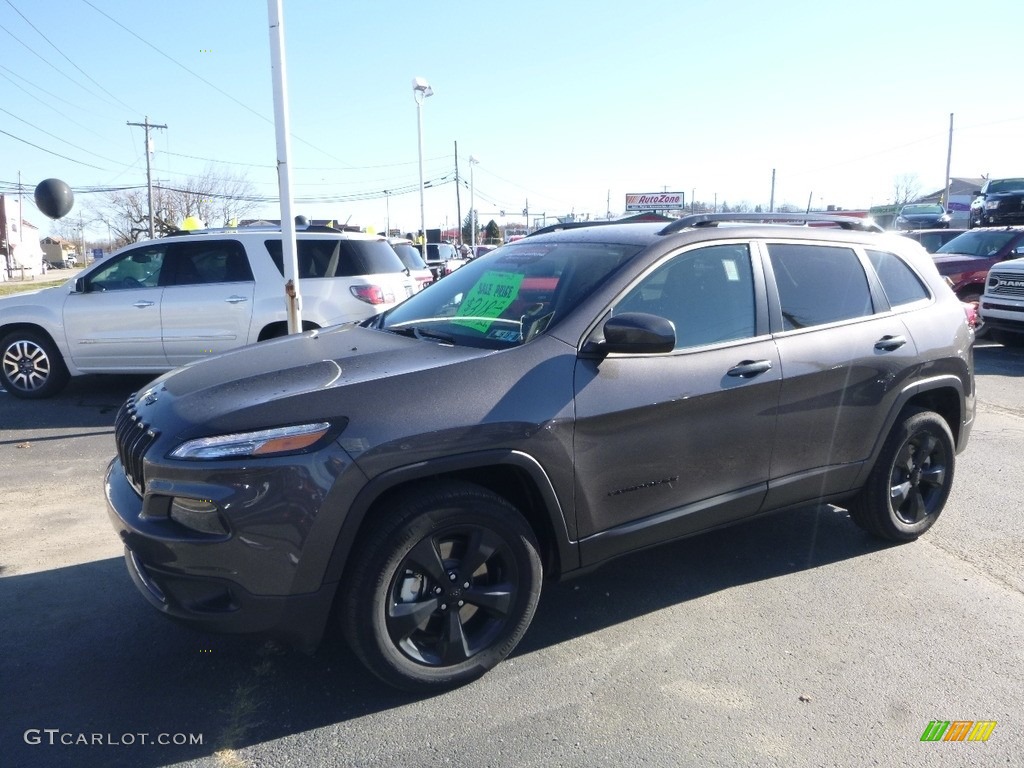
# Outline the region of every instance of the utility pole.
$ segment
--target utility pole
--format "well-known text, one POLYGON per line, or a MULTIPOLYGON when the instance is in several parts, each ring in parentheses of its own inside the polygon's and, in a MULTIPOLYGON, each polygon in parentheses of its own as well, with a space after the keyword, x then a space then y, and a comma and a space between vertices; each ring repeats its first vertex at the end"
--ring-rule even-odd
POLYGON ((167 129, 166 125, 149 124, 147 115, 142 123, 137 123, 127 122, 128 126, 144 127, 145 131, 145 148, 147 164, 147 180, 148 200, 149 222, 149 237, 154 239, 155 235, 153 205, 153 197, 151 163, 151 155, 152 151, 149 132, 151 128, 156 129, 167 129))
POLYGON ((774 213, 775 181, 776 183, 776 169, 773 168, 772 171, 771 191, 770 202, 770 208, 769 213, 774 213))
POLYGON ((948 144, 947 158, 945 178, 945 184, 942 199, 943 206, 948 214, 949 207, 950 173, 953 133, 953 125, 954 113, 950 113, 949 139, 948 144))
POLYGON ((460 243, 464 243, 464 240, 462 236, 462 224, 461 203, 460 184, 458 158, 457 141, 454 142, 455 156, 455 175, 456 187, 457 209, 458 222, 457 225, 459 234, 458 239, 460 243))

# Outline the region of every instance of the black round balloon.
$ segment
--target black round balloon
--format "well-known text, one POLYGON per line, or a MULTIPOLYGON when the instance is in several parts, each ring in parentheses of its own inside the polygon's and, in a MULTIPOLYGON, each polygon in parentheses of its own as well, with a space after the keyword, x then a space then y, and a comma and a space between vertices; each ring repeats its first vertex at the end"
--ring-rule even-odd
POLYGON ((73 208, 74 197, 71 189, 66 183, 58 179, 51 178, 41 182, 36 186, 34 197, 37 206, 42 213, 54 219, 62 218, 73 208))

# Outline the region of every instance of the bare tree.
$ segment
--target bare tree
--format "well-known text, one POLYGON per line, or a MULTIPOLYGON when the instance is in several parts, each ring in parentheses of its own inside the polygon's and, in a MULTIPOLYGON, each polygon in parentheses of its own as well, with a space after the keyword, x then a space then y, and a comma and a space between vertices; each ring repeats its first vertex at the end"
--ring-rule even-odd
POLYGON ((897 177, 894 182, 893 203, 896 206, 901 206, 919 199, 921 186, 919 179, 916 174, 904 174, 897 177))
MULTIPOLYGON (((209 166, 201 175, 188 178, 178 184, 154 186, 153 193, 154 230, 161 236, 178 230, 186 218, 195 217, 211 227, 230 226, 258 207, 251 185, 243 174, 217 173, 209 166)), ((135 242, 148 236, 149 230, 148 194, 145 188, 106 192, 91 208, 94 217, 106 221, 118 245, 135 242)))

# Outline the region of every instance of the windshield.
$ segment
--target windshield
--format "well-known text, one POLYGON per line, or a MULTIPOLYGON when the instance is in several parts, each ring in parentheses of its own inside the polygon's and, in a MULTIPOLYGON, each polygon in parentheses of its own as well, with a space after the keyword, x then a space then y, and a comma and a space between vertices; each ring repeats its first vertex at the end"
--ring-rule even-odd
POLYGON ((902 215, 939 214, 945 213, 943 206, 936 204, 914 204, 904 206, 901 212, 902 215))
POLYGON ((405 266, 411 270, 419 270, 426 269, 427 265, 423 260, 419 249, 411 243, 391 243, 392 247, 405 266))
POLYGON ((995 256, 1017 233, 1004 231, 990 232, 974 230, 960 234, 939 248, 935 253, 964 254, 982 257, 995 256))
POLYGON ((986 191, 987 193, 1006 192, 1020 190, 1024 190, 1024 179, 1017 178, 1015 179, 1003 179, 990 181, 986 191))
POLYGON ((641 249, 634 245, 583 243, 534 243, 523 241, 500 248, 473 261, 412 297, 374 322, 373 326, 394 332, 456 344, 497 349, 521 344, 556 324, 641 249))

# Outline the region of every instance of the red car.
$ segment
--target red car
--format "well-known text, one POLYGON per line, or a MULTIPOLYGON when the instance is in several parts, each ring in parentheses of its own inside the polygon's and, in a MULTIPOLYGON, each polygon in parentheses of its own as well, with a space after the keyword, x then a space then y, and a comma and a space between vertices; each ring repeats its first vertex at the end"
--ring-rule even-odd
POLYGON ((948 278, 954 291, 962 301, 976 303, 984 291, 986 277, 990 268, 999 262, 1024 256, 1024 227, 1003 227, 999 228, 978 228, 963 233, 939 248, 932 256, 940 274, 948 278))

